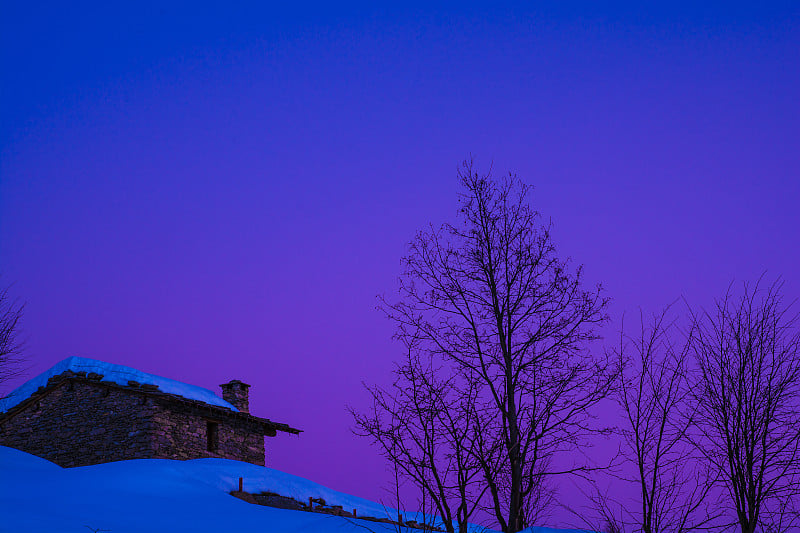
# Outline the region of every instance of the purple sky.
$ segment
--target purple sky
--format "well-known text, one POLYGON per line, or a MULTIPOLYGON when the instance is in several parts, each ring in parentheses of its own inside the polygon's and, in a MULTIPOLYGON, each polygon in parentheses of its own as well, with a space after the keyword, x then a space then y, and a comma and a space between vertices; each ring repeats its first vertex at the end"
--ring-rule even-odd
POLYGON ((532 203, 552 221, 560 254, 585 265, 587 281, 603 283, 613 300, 612 313, 653 310, 683 295, 695 305, 709 305, 732 281, 784 275, 787 297, 800 297, 800 102, 800 11, 790 1, 750 7, 680 5, 648 10, 615 4, 606 11, 576 3, 527 10, 518 6, 384 9, 366 5, 335 9, 306 5, 284 8, 136 2, 123 9, 100 5, 2 1, 0 32, 0 273, 26 303, 24 327, 32 376, 71 354, 101 359, 211 388, 234 377, 250 382, 252 412, 305 430, 301 437, 283 436, 268 441, 269 465, 369 499, 386 499, 384 462, 365 441, 353 436, 345 405, 365 405, 361 381, 386 382, 400 348, 390 341, 392 327, 375 308, 377 294, 394 292, 406 243, 423 225, 455 219, 458 164, 472 152, 480 168, 515 172, 536 188, 532 203))

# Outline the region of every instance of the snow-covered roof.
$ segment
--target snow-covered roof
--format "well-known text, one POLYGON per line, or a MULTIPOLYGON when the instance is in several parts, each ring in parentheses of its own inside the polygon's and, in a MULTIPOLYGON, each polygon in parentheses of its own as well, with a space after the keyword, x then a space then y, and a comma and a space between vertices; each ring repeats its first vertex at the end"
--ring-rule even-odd
POLYGON ((213 392, 205 388, 146 373, 133 368, 92 359, 79 357, 70 357, 61 361, 43 373, 28 381, 10 393, 8 397, 0 399, 0 413, 5 412, 34 394, 40 386, 46 386, 49 378, 61 374, 66 371, 102 374, 104 381, 109 381, 122 385, 127 385, 129 381, 135 381, 141 384, 157 385, 161 392, 173 394, 192 400, 197 400, 208 404, 227 408, 233 411, 239 411, 233 405, 219 397, 213 392))

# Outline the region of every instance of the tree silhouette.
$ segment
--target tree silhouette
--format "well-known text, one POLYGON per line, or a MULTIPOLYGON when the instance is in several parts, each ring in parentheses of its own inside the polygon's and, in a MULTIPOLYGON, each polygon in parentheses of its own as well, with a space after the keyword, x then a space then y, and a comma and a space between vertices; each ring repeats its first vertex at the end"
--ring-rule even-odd
POLYGON ((724 484, 735 519, 742 533, 754 533, 759 530, 780 533, 798 527, 798 499, 800 495, 800 336, 796 314, 783 301, 781 294, 783 283, 778 280, 766 288, 760 279, 754 286, 744 284, 741 296, 734 297, 731 287, 712 312, 695 313, 692 317, 695 331, 692 347, 699 369, 698 382, 693 394, 699 431, 697 447, 724 484))
POLYGON ((614 525, 620 532, 628 530, 644 533, 683 533, 705 529, 719 517, 709 497, 713 484, 711 477, 692 445, 690 433, 693 427, 694 417, 691 398, 692 384, 689 359, 692 331, 682 336, 672 319, 669 306, 648 320, 640 313, 637 334, 628 335, 622 326, 619 345, 614 351, 620 366, 617 385, 613 397, 625 419, 618 433, 622 442, 622 472, 616 476, 619 481, 630 483, 637 488, 637 497, 629 503, 624 503, 598 491, 588 497, 603 522, 614 525))
MULTIPOLYGON (((396 325, 396 338, 403 342, 410 360, 432 361, 419 367, 437 372, 439 381, 453 384, 447 400, 438 404, 445 414, 460 413, 452 417, 464 437, 464 447, 470 459, 462 468, 467 468, 455 492, 478 478, 484 508, 494 516, 504 532, 515 532, 532 525, 549 504, 553 492, 548 480, 553 474, 585 474, 591 469, 583 462, 572 462, 558 469, 554 465, 559 454, 582 449, 594 429, 590 409, 610 393, 614 379, 612 366, 588 353, 587 344, 598 337, 595 327, 605 322, 607 301, 600 286, 588 291, 582 287, 582 267, 571 269, 569 262, 558 258, 551 236, 551 228, 528 203, 529 188, 513 174, 499 180, 477 173, 469 160, 458 173, 464 191, 460 197, 459 223, 419 231, 403 261, 398 301, 381 300, 381 307, 396 325), (473 468, 479 469, 480 477, 472 476, 473 468)), ((392 393, 388 409, 383 395, 375 394, 375 414, 389 419, 409 406, 410 397, 392 393)), ((388 437, 356 418, 361 430, 380 442, 393 440, 392 430, 388 437)), ((422 428, 414 428, 420 442, 432 437, 422 428)), ((451 455, 445 453, 441 460, 454 461, 451 455)), ((401 422, 396 427, 411 431, 401 422)))
POLYGON ((2 398, 3 388, 7 381, 21 373, 20 365, 22 356, 23 343, 20 337, 20 326, 24 305, 20 303, 9 295, 9 287, 0 288, 0 398, 2 398))

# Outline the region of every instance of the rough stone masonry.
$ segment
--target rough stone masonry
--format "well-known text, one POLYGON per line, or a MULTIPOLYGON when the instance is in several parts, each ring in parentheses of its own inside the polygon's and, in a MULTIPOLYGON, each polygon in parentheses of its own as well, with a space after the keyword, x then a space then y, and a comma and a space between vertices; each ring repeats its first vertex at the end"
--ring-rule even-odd
POLYGON ((64 467, 80 466, 121 460, 147 458, 177 459, 181 460, 211 457, 237 460, 265 466, 264 436, 275 436, 277 431, 299 434, 300 430, 249 414, 248 385, 236 380, 222 386, 224 399, 234 405, 239 411, 161 392, 157 386, 133 382, 123 385, 104 380, 100 374, 67 371, 49 379, 46 385, 22 402, 0 415, 0 445, 9 446, 42 457, 64 467))

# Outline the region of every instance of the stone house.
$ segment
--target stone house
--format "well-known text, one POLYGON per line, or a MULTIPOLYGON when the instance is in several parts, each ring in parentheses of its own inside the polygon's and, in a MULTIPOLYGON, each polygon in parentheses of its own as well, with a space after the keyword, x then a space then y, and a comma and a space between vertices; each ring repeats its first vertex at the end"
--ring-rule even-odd
POLYGON ((125 367, 85 358, 71 357, 26 383, 0 401, 0 445, 11 447, 42 457, 64 467, 80 466, 129 459, 154 458, 181 460, 214 457, 265 465, 265 436, 274 437, 279 432, 299 434, 301 430, 249 414, 249 385, 237 380, 223 384, 221 398, 209 390, 125 367))

